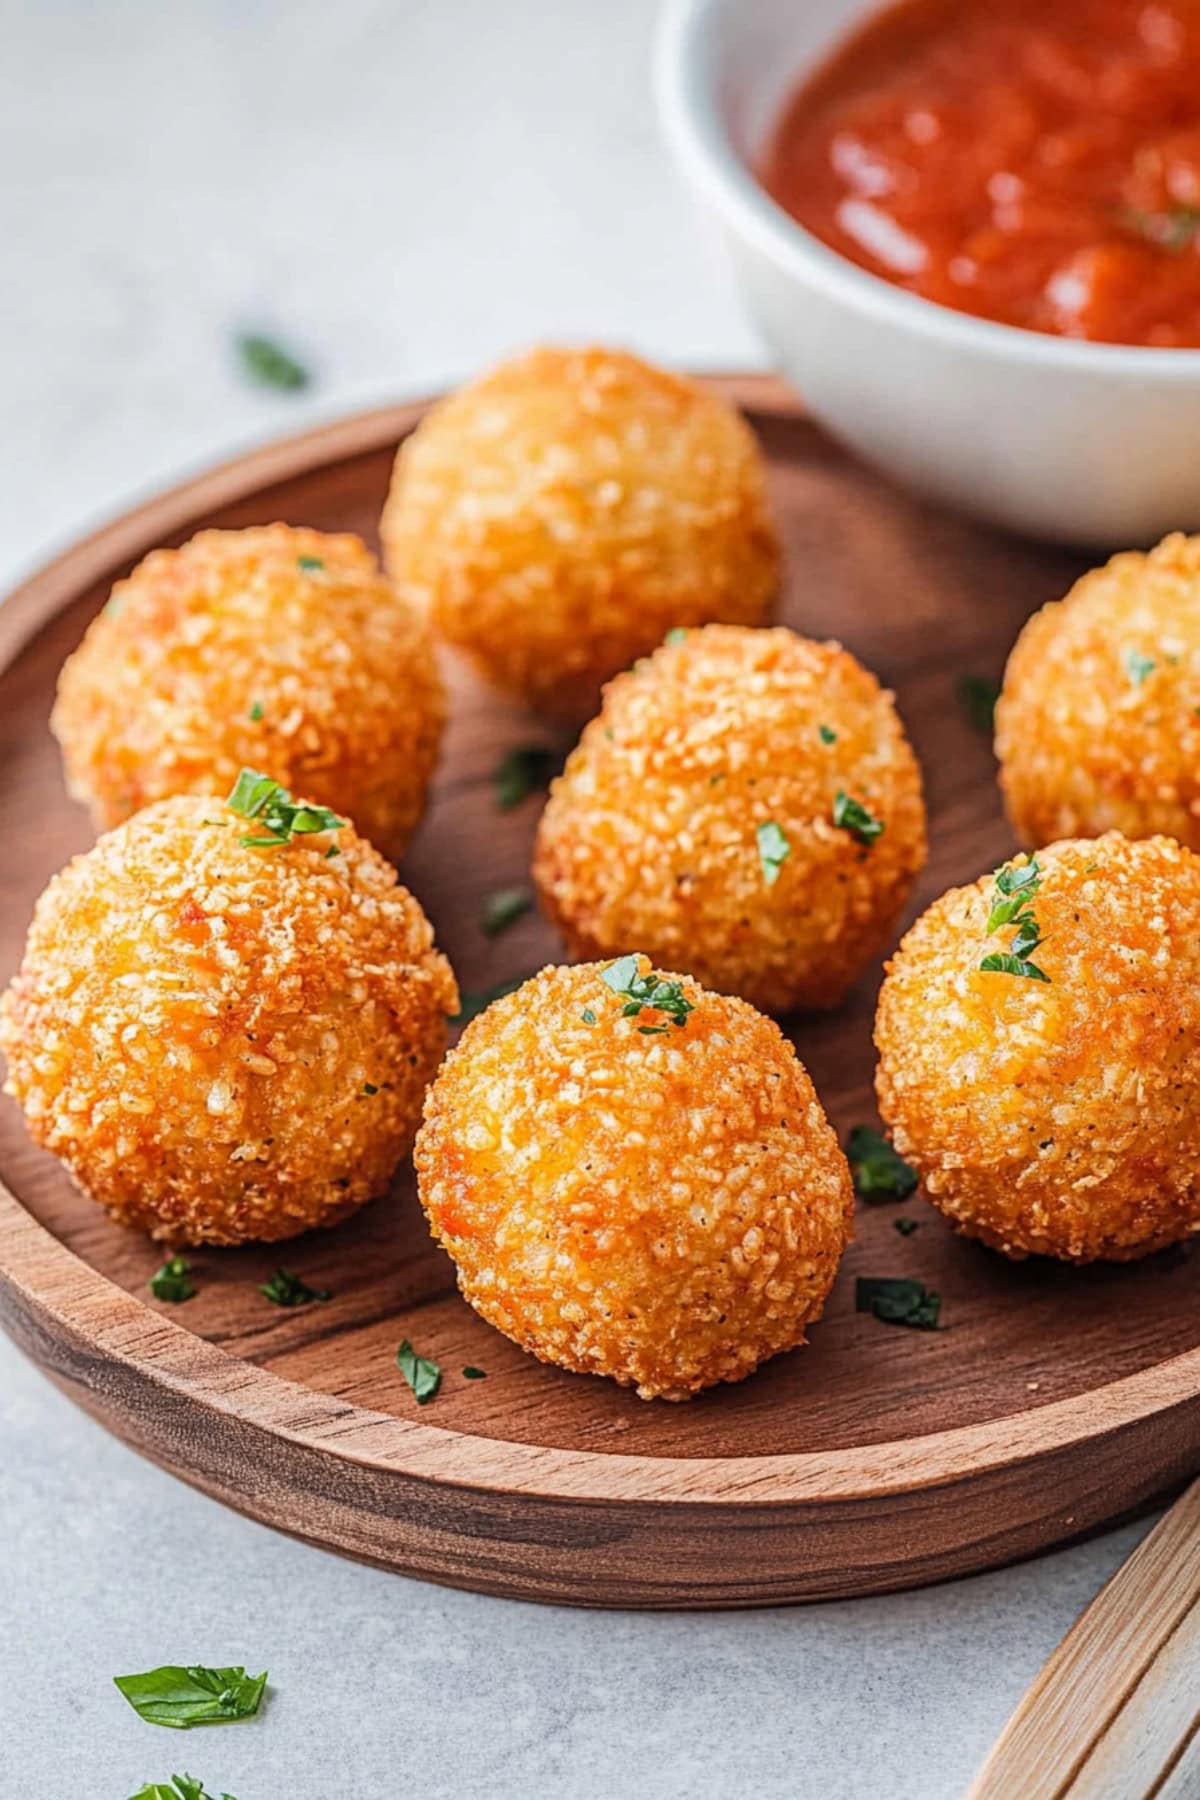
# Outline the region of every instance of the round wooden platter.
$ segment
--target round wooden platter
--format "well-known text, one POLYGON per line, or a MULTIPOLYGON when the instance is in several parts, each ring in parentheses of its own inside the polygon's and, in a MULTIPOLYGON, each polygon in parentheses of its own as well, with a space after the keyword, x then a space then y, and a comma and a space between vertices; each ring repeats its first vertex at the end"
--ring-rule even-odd
MULTIPOLYGON (((109 1222, 27 1138, 11 1101, 0 1109, 0 1314, 9 1333, 86 1409, 153 1460, 252 1516, 336 1550, 427 1578, 524 1598, 639 1607, 718 1607, 854 1595, 926 1582, 1019 1558, 1141 1506, 1200 1464, 1200 1260, 1170 1253, 1133 1266, 1073 1270, 1038 1261, 1016 1266, 956 1236, 924 1202, 860 1208, 858 1236, 810 1345, 688 1405, 648 1404, 608 1382, 544 1367, 485 1326, 457 1296, 450 1262, 431 1244, 406 1168, 390 1194, 341 1227, 276 1248, 193 1253, 199 1295, 182 1306, 157 1305, 146 1287, 162 1251, 109 1222), (909 1331, 854 1312, 855 1275, 916 1276, 943 1294, 942 1331, 909 1331), (334 1297, 297 1311, 272 1307, 257 1290, 281 1260, 334 1297), (436 1401, 419 1409, 394 1362, 405 1336, 445 1371, 436 1401), (900 1209, 920 1222, 907 1238, 892 1229, 900 1209)), ((931 818, 931 862, 912 910, 1009 853, 989 749, 955 700, 960 675, 997 676, 1020 621, 1077 573, 1072 559, 945 518, 889 487, 833 446, 775 381, 745 378, 719 384, 745 408, 766 449, 788 563, 782 618, 807 634, 839 637, 894 687, 924 767, 931 818)), ((247 456, 146 505, 60 557, 0 610, 0 977, 16 967, 33 902, 48 876, 91 838, 84 814, 67 800, 47 722, 57 670, 115 579, 155 544, 179 542, 200 527, 285 520, 374 537, 395 446, 422 410, 406 406, 368 414, 247 456)), ((549 928, 531 916, 493 942, 478 925, 485 894, 526 880, 538 799, 500 814, 490 776, 506 749, 555 737, 454 669, 452 726, 428 818, 402 872, 424 903, 467 991, 531 971, 560 953, 549 928)), ((874 970, 835 1017, 795 1023, 794 1039, 839 1130, 872 1121, 874 970)))

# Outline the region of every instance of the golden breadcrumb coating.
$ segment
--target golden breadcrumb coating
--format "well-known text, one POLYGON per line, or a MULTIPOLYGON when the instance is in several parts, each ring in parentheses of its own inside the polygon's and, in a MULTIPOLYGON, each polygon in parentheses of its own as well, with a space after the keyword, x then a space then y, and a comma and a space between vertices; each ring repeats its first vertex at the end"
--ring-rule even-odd
POLYGON ((1078 1262, 1137 1258, 1200 1229, 1200 858, 1167 837, 1134 842, 1114 832, 1097 839, 1064 842, 1036 852, 1044 880, 1030 900, 1043 941, 1030 956, 1049 982, 979 969, 985 954, 1009 949, 1015 926, 986 931, 995 892, 993 875, 945 894, 913 925, 889 966, 876 1019, 879 1107, 900 1153, 920 1172, 928 1197, 965 1232, 1014 1257, 1040 1253, 1078 1262))
POLYGON ((445 1019, 457 1006, 456 984, 422 911, 380 855, 349 826, 270 849, 243 848, 238 839, 254 829, 215 799, 178 797, 158 802, 106 835, 53 879, 38 902, 22 965, 0 1005, 0 1045, 9 1061, 6 1091, 17 1098, 35 1141, 60 1156, 80 1186, 120 1221, 171 1242, 224 1244, 281 1239, 340 1218, 382 1191, 411 1142, 424 1091, 445 1047, 445 1019))
POLYGON ((1030 846, 1065 836, 1093 836, 1114 828, 1135 839, 1165 832, 1200 850, 1200 538, 1175 533, 1149 553, 1124 552, 1082 578, 1062 602, 1047 605, 1026 624, 1011 654, 996 714, 996 745, 1008 814, 1020 838, 1030 846))
POLYGON ((689 979, 675 977, 694 1009, 681 1027, 654 1009, 627 1018, 622 1000, 595 965, 546 969, 472 1022, 429 1092, 415 1155, 421 1197, 434 1231, 456 1263, 461 1291, 481 1316, 541 1359, 575 1371, 608 1375, 647 1398, 686 1399, 715 1382, 742 1380, 764 1359, 802 1343, 807 1325, 819 1317, 852 1229, 853 1200, 847 1165, 806 1073, 777 1027, 744 1003, 706 992, 689 979))
POLYGON ((889 693, 841 646, 808 641, 787 630, 712 626, 672 638, 644 663, 609 684, 600 716, 588 726, 551 793, 536 840, 535 874, 542 901, 576 957, 614 956, 637 944, 665 966, 686 968, 706 984, 774 1013, 836 1005, 866 963, 884 949, 927 853, 920 772, 889 693), (865 805, 885 829, 869 846, 833 820, 839 791, 865 805))
POLYGON ((660 642, 669 627, 721 620, 757 625, 766 617, 779 580, 779 550, 767 508, 763 463, 755 438, 738 413, 711 390, 613 350, 542 348, 498 367, 435 407, 400 450, 381 529, 387 567, 403 591, 430 607, 438 631, 469 654, 484 677, 552 716, 580 721, 594 711, 603 682, 660 642))
POLYGON ((288 787, 351 817, 360 831, 394 861, 402 854, 423 810, 445 716, 444 695, 425 615, 394 591, 359 538, 279 525, 238 531, 204 531, 178 550, 155 550, 115 590, 62 672, 52 726, 62 746, 71 794, 88 804, 100 829, 119 823, 151 800, 179 793, 228 792, 243 765, 260 769, 288 787))

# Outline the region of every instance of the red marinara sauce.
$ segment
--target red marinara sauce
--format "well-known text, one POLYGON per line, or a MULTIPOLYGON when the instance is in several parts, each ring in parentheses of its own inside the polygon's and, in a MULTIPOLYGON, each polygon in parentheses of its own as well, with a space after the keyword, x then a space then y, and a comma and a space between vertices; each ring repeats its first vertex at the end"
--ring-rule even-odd
POLYGON ((788 101, 759 172, 770 194, 807 229, 857 264, 927 300, 1010 325, 1077 338, 1130 345, 1200 348, 1200 0, 908 0, 866 23, 788 101))

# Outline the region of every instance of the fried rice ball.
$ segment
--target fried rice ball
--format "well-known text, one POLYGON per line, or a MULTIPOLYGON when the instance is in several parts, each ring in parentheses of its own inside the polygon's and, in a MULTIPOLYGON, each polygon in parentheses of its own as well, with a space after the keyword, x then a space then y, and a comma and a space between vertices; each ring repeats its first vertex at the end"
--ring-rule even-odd
POLYGON ((62 747, 70 792, 90 807, 98 829, 118 824, 150 801, 178 793, 227 792, 243 765, 261 769, 289 788, 350 815, 360 831, 393 860, 400 858, 422 813, 444 723, 445 699, 424 614, 395 592, 359 538, 277 525, 238 531, 203 531, 179 549, 154 551, 121 583, 61 673, 52 727, 62 747))
POLYGON ((1175 533, 1149 553, 1125 552, 1082 578, 1063 601, 1046 606, 1027 623, 1010 656, 996 716, 996 745, 1008 813, 1018 836, 1030 846, 1067 836, 1094 836, 1113 828, 1137 839, 1164 832, 1200 850, 1200 538, 1175 533))
POLYGON ((891 697, 840 645, 808 641, 787 630, 713 626, 676 634, 640 667, 616 679, 552 790, 536 839, 535 876, 543 904, 577 958, 614 956, 636 943, 666 966, 686 968, 704 983, 774 1013, 837 1005, 866 963, 883 950, 927 853, 920 772, 891 697))
POLYGON ((428 605, 439 633, 468 654, 485 678, 548 715, 578 721, 594 712, 603 682, 655 646, 671 626, 722 620, 755 625, 765 619, 779 580, 779 550, 767 507, 762 457, 750 428, 717 393, 618 351, 541 348, 500 366, 436 406, 400 450, 381 529, 387 567, 403 591, 428 605))
POLYGON ((714 1383, 741 1380, 767 1358, 798 1345, 822 1309, 852 1230, 853 1199, 847 1164, 805 1071, 777 1026, 741 1001, 708 993, 689 978, 651 972, 647 959, 630 956, 615 964, 546 969, 473 1021, 429 1092, 415 1155, 421 1198, 434 1232, 457 1264, 460 1291, 482 1317, 542 1360, 635 1386, 641 1398, 686 1399, 714 1383), (638 985, 663 1003, 630 1011, 638 985))
POLYGON ((983 971, 986 955, 1012 953, 1022 922, 995 923, 991 909, 1006 898, 992 875, 944 894, 912 927, 889 966, 876 1019, 878 1104, 899 1152, 918 1170, 930 1200, 964 1232, 1016 1259, 1033 1253, 1079 1262, 1138 1258, 1200 1230, 1200 857, 1164 836, 1136 842, 1112 832, 1094 840, 1071 840, 1037 851, 1034 877, 1024 855, 1007 867, 1024 881, 1008 898, 1025 897, 1041 940, 1020 958, 1044 975, 983 971))
POLYGON ((228 1244, 282 1239, 338 1220, 381 1192, 412 1141, 425 1088, 444 1050, 447 1016, 457 1008, 456 983, 420 907, 379 854, 349 826, 268 848, 242 847, 253 828, 214 798, 177 797, 157 802, 105 836, 52 880, 38 902, 21 968, 0 1004, 0 1044, 9 1062, 6 1090, 19 1102, 34 1140, 61 1158, 78 1184, 119 1221, 171 1242, 228 1244))

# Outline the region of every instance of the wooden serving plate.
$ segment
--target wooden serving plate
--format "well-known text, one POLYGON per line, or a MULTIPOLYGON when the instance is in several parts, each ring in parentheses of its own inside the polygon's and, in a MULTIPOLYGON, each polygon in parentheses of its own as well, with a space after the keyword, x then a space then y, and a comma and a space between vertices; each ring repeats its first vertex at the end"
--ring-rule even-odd
MULTIPOLYGON (((1136 1265, 1075 1270, 1035 1260, 1017 1266, 957 1237, 924 1202, 860 1208, 859 1234, 810 1346, 686 1405, 648 1404, 607 1382, 543 1367, 491 1330, 457 1297, 450 1263, 430 1241, 406 1169, 389 1196, 339 1228, 275 1248, 193 1253, 199 1296, 179 1307, 157 1305, 145 1286, 162 1252, 109 1222, 27 1138, 11 1101, 0 1109, 0 1316, 11 1335, 88 1411, 156 1462, 254 1517, 336 1550, 431 1579, 523 1598, 646 1607, 734 1606, 871 1593, 985 1568, 1085 1532, 1147 1502, 1200 1465, 1200 1259, 1170 1253, 1136 1265), (914 1275, 942 1292, 944 1329, 928 1334, 854 1313, 855 1275, 914 1275), (272 1307, 256 1290, 281 1260, 334 1298, 293 1312, 272 1307), (446 1371, 437 1400, 418 1409, 393 1360, 404 1336, 446 1371), (893 1231, 898 1209, 921 1219, 912 1237, 893 1231), (463 1380, 463 1365, 483 1367, 487 1380, 463 1380)), ((961 673, 997 676, 1020 622, 1078 572, 1071 558, 953 521, 896 492, 832 445, 774 380, 720 383, 748 412, 766 448, 788 558, 784 620, 813 636, 836 635, 895 688, 926 775, 933 857, 916 903, 999 862, 1013 847, 999 807, 989 743, 972 731, 954 695, 961 673)), ((374 537, 395 445, 421 415, 419 406, 380 410, 252 454, 151 502, 64 555, 0 608, 0 976, 16 966, 33 901, 49 875, 92 837, 84 814, 67 800, 47 721, 57 669, 118 576, 155 544, 179 542, 200 527, 285 520, 374 537)), ((498 814, 489 776, 505 749, 553 735, 454 671, 453 721, 429 817, 404 867, 467 991, 529 972, 560 953, 550 930, 532 917, 490 943, 477 924, 486 892, 525 881, 538 802, 498 814)), ((877 971, 835 1017, 797 1024, 795 1041, 838 1128, 873 1120, 871 1026, 877 971)))

